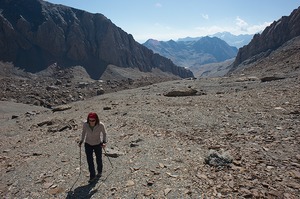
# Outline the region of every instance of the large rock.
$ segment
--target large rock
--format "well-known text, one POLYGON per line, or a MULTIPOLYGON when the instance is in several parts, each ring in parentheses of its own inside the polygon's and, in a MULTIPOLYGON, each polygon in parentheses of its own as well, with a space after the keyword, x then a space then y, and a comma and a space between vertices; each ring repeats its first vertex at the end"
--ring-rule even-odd
POLYGON ((10 1, 0 1, 0 60, 4 61, 11 62, 16 66, 24 69, 30 72, 37 72, 46 68, 51 64, 56 63, 60 66, 67 67, 78 65, 83 66, 92 78, 99 79, 109 64, 115 65, 121 67, 139 68, 139 70, 146 72, 151 72, 153 68, 158 68, 163 71, 171 73, 184 78, 193 76, 192 72, 182 67, 176 66, 172 61, 153 52, 137 42, 133 39, 132 35, 128 34, 114 24, 102 14, 93 14, 80 10, 60 5, 53 4, 40 0, 10 0, 10 1))

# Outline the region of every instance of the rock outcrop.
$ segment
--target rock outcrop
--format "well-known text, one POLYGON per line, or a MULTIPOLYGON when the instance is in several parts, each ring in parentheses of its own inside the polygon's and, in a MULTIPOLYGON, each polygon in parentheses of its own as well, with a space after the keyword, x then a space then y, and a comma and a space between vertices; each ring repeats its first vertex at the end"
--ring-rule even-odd
POLYGON ((193 76, 192 72, 182 67, 176 66, 172 61, 153 52, 135 41, 132 35, 128 34, 114 24, 102 14, 93 14, 80 10, 65 6, 53 4, 40 0, 10 0, 0 2, 0 60, 7 62, 11 62, 16 66, 24 69, 30 72, 37 72, 46 68, 51 64, 56 63, 60 66, 67 67, 78 65, 83 66, 92 78, 99 79, 105 70, 108 64, 112 64, 121 67, 139 68, 140 71, 151 72, 153 68, 157 68, 163 71, 172 73, 183 78, 193 76))
POLYGON ((232 68, 231 71, 233 71, 238 68, 238 65, 247 60, 249 60, 249 62, 253 62, 262 57, 269 55, 270 53, 278 48, 286 42, 300 35, 300 7, 294 10, 289 16, 284 16, 277 21, 275 21, 269 26, 260 34, 256 34, 253 38, 249 44, 241 48, 240 48, 232 68))

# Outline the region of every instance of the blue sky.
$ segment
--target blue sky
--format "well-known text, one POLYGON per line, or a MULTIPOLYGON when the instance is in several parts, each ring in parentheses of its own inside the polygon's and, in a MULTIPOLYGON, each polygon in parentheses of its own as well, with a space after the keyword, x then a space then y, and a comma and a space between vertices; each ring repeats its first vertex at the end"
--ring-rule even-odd
POLYGON ((292 11, 300 6, 300 0, 87 0, 46 0, 52 3, 65 5, 87 11, 93 13, 100 13, 104 15, 119 27, 129 34, 132 34, 136 41, 143 43, 148 39, 154 39, 162 41, 166 41, 171 39, 175 40, 186 37, 196 37, 210 35, 219 32, 226 31, 236 35, 241 34, 253 34, 262 30, 272 22, 278 20, 283 16, 288 16, 292 11))

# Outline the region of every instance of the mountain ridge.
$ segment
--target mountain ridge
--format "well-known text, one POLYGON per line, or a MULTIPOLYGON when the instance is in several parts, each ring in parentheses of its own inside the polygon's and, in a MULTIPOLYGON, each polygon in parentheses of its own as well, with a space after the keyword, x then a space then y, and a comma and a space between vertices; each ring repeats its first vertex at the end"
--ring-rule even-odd
MULTIPOLYGON (((243 46, 248 44, 251 40, 253 38, 254 34, 243 34, 235 35, 229 32, 225 32, 227 31, 223 32, 218 32, 214 34, 210 35, 208 35, 206 36, 213 37, 217 37, 223 40, 231 46, 235 46, 235 47, 239 48, 243 46)), ((193 41, 201 39, 203 37, 187 37, 183 38, 180 38, 176 41, 193 41)))
POLYGON ((224 41, 216 37, 210 37, 206 36, 208 37, 203 37, 198 40, 186 41, 177 41, 171 40, 166 42, 162 41, 159 41, 151 39, 147 40, 143 45, 157 53, 168 58, 172 60, 175 64, 183 66, 188 68, 210 63, 221 62, 231 58, 235 57, 237 52, 237 48, 230 46, 224 41))
POLYGON ((290 40, 300 35, 300 7, 296 8, 298 9, 293 10, 289 16, 282 16, 279 20, 275 21, 270 25, 264 29, 264 31, 260 34, 255 34, 253 38, 249 44, 239 49, 239 51, 233 64, 233 68, 229 71, 232 72, 238 68, 243 62, 247 61, 247 65, 248 64, 262 58, 262 57, 266 57, 273 51, 277 49, 290 40))
POLYGON ((182 78, 189 77, 193 77, 192 72, 182 67, 176 66, 171 60, 154 53, 134 40, 131 34, 128 34, 114 24, 102 14, 93 14, 77 9, 40 0, 14 0, 0 2, 0 7, 2 11, 0 15, 0 26, 2 30, 0 36, 1 41, 0 46, 0 60, 7 62, 13 62, 15 66, 22 68, 30 72, 36 72, 42 70, 55 63, 63 67, 68 67, 82 64, 92 78, 99 79, 106 69, 107 65, 111 64, 121 67, 130 67, 137 68, 144 72, 151 72, 152 68, 157 68, 165 72, 170 72, 182 78))

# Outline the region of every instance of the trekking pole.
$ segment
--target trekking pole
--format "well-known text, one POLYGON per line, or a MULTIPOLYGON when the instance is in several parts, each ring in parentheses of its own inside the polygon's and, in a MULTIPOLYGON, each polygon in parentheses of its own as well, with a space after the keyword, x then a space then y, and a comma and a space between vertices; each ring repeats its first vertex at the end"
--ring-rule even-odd
POLYGON ((81 145, 79 148, 79 163, 80 169, 79 167, 80 171, 77 178, 71 187, 68 193, 67 199, 68 198, 72 198, 73 191, 72 190, 75 184, 76 184, 80 177, 81 173, 81 145))
POLYGON ((79 176, 81 173, 81 145, 79 148, 80 152, 79 154, 79 158, 80 164, 79 162, 80 169, 79 176))
POLYGON ((105 155, 108 159, 113 169, 113 165, 110 159, 107 154, 106 149, 105 151, 105 147, 103 147, 103 149, 105 153, 105 155))

